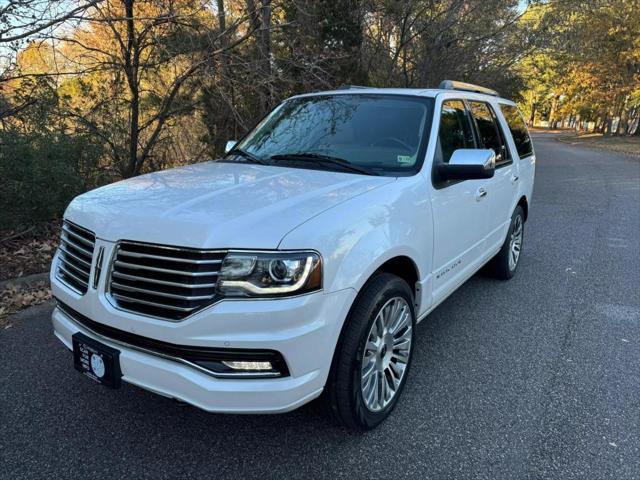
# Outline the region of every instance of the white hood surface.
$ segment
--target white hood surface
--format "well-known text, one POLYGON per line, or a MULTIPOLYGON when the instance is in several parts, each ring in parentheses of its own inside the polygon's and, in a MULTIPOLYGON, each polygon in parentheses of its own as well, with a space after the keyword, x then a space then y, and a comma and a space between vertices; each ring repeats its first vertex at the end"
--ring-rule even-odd
POLYGON ((198 248, 276 248, 284 235, 307 220, 328 209, 353 197, 395 180, 391 177, 368 176, 348 173, 258 165, 242 163, 207 162, 141 176, 102 187, 79 196, 68 207, 65 218, 96 233, 96 237, 109 241, 128 240, 198 248))

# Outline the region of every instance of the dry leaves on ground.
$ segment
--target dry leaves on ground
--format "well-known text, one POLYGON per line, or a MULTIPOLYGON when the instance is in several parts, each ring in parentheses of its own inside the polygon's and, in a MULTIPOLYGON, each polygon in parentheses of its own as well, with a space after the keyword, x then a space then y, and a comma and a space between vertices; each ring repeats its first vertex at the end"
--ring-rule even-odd
POLYGON ((638 156, 640 156, 640 136, 620 135, 616 136, 597 134, 583 134, 579 135, 569 135, 558 138, 562 141, 574 145, 588 146, 638 156))
POLYGON ((27 287, 12 286, 0 291, 0 328, 5 329, 10 327, 9 316, 31 306, 40 304, 52 298, 48 282, 43 281, 27 287))
POLYGON ((0 232, 0 281, 12 279, 32 274, 45 272, 49 270, 52 258, 58 244, 60 228, 60 221, 54 221, 38 227, 27 228, 23 227, 13 230, 0 232))

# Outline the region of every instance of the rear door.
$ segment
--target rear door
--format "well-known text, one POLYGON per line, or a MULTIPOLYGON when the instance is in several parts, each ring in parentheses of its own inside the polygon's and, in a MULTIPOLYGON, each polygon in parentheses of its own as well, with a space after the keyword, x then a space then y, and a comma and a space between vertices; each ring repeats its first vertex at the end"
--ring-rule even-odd
POLYGON ((475 100, 469 100, 468 105, 476 127, 480 148, 493 149, 496 154, 496 168, 494 177, 489 180, 487 187, 488 219, 487 224, 488 230, 486 248, 487 252, 494 253, 503 243, 506 236, 513 209, 517 200, 518 186, 517 164, 513 163, 513 157, 508 146, 505 135, 493 107, 487 102, 475 100))
POLYGON ((520 177, 518 181, 519 186, 518 197, 525 196, 530 204, 531 200, 535 173, 535 154, 530 136, 523 117, 521 113, 515 105, 503 103, 499 103, 499 108, 503 117, 503 125, 506 121, 506 129, 510 130, 511 136, 510 142, 515 163, 517 163, 518 175, 520 177))
MULTIPOLYGON (((489 179, 477 180, 434 182, 431 198, 434 224, 433 283, 432 289, 433 299, 436 303, 447 295, 480 266, 485 248, 485 238, 487 234, 488 204, 482 192, 487 186, 489 179)), ((433 163, 433 169, 440 163, 448 163, 455 149, 476 149, 476 140, 474 135, 472 121, 464 101, 459 99, 448 99, 442 101, 439 118, 438 136, 433 163)))

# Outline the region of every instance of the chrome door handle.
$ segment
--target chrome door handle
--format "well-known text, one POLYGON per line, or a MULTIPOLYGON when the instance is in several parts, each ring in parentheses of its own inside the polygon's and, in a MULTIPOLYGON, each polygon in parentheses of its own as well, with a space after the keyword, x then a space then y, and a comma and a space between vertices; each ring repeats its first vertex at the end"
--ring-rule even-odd
POLYGON ((514 183, 519 180, 519 176, 517 175, 512 175, 511 180, 512 183, 514 183))
POLYGON ((480 187, 477 191, 476 196, 476 200, 479 201, 483 198, 487 196, 487 192, 485 188, 484 187, 480 187))

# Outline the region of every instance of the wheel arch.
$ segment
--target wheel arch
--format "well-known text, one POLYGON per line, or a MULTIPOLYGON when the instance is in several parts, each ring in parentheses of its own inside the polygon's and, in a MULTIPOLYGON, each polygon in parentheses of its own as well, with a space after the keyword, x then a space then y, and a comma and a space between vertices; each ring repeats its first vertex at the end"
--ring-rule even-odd
POLYGON ((376 275, 378 273, 382 272, 394 274, 407 282, 414 294, 414 303, 418 301, 419 295, 419 280, 420 278, 418 268, 415 261, 407 255, 397 255, 387 260, 378 267, 365 281, 363 285, 376 275))
POLYGON ((516 206, 520 206, 523 209, 524 219, 526 221, 528 217, 529 208, 528 201, 525 195, 522 195, 518 201, 516 206))
POLYGON ((357 293, 352 302, 349 308, 349 314, 356 303, 361 292, 365 285, 377 275, 381 273, 387 273, 395 275, 402 279, 406 282, 413 293, 414 297, 414 306, 416 316, 419 312, 422 299, 421 282, 420 272, 417 261, 409 252, 403 251, 394 251, 380 257, 367 268, 361 275, 357 282, 356 287, 357 293))

